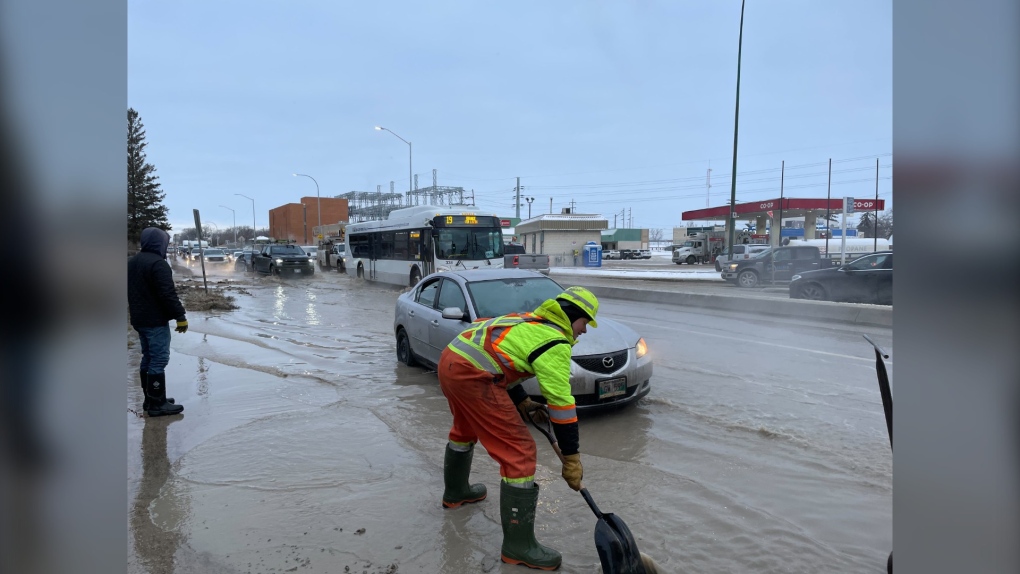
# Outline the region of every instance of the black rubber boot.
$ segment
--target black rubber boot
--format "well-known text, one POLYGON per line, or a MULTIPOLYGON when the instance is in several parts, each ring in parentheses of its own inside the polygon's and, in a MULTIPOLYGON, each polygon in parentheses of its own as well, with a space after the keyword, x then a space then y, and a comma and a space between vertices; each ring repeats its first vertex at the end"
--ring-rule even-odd
POLYGON ((455 508, 467 503, 472 503, 480 501, 486 498, 487 492, 485 485, 481 484, 470 485, 468 480, 473 456, 474 444, 467 452, 459 452, 452 449, 448 442, 446 449, 444 464, 444 480, 445 488, 442 500, 443 508, 455 508))
MULTIPOLYGON (((143 411, 147 411, 149 407, 149 402, 146 393, 146 388, 148 373, 144 371, 140 371, 139 374, 144 397, 142 409, 143 411)), ((171 404, 175 404, 175 400, 171 397, 167 397, 166 401, 171 404)))
POLYGON ((165 382, 165 374, 149 374, 146 378, 146 396, 148 400, 148 408, 145 409, 147 414, 152 417, 180 414, 185 407, 168 402, 166 397, 165 382))
POLYGON ((501 560, 506 563, 523 565, 533 568, 545 570, 555 570, 560 567, 562 560, 560 553, 537 542, 534 536, 535 511, 537 504, 539 489, 537 484, 532 488, 517 488, 501 480, 500 501, 500 508, 503 537, 501 552, 501 560))

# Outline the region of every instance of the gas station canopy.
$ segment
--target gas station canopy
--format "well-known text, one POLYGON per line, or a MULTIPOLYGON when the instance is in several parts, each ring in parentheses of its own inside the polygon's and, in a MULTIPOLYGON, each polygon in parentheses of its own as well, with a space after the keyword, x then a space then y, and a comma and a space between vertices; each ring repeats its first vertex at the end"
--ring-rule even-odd
MULTIPOLYGON (((736 204, 733 210, 733 219, 752 219, 758 217, 775 217, 781 210, 783 219, 827 212, 840 213, 843 207, 843 197, 829 199, 793 198, 774 199, 736 204)), ((730 205, 715 207, 682 212, 682 220, 726 220, 730 210, 730 205)), ((876 211, 876 199, 860 199, 854 198, 854 212, 871 212, 876 211)), ((884 210, 885 199, 877 199, 877 211, 884 210)))

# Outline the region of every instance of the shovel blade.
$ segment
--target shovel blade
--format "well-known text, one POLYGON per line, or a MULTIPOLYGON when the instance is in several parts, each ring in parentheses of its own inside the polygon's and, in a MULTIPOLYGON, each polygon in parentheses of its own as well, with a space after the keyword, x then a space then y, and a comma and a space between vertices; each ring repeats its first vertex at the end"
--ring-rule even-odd
POLYGON ((641 556, 630 530, 620 518, 611 513, 605 513, 597 522, 594 535, 596 547, 602 566, 603 574, 647 574, 641 562, 641 556))

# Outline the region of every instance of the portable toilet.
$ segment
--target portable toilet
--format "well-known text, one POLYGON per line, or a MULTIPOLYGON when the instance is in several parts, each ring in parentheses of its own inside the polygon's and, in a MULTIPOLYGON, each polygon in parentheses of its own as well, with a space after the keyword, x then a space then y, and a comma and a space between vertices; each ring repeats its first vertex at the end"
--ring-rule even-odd
POLYGON ((602 266, 602 246, 594 241, 589 241, 584 245, 582 250, 584 267, 593 267, 598 268, 602 266))

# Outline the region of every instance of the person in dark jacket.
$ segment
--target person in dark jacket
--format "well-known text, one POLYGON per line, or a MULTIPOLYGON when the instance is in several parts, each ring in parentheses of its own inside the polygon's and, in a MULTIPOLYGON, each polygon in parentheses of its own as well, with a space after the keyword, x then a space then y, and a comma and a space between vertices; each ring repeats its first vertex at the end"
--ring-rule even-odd
POLYGON ((183 411, 183 406, 175 404, 173 398, 167 398, 165 370, 169 360, 171 334, 168 322, 176 319, 176 332, 185 333, 188 327, 185 310, 176 293, 170 266, 166 259, 170 236, 162 229, 150 227, 143 230, 140 236, 140 252, 128 260, 128 295, 130 322, 138 334, 142 353, 140 368, 141 385, 145 395, 143 408, 150 417, 179 414, 183 411))

